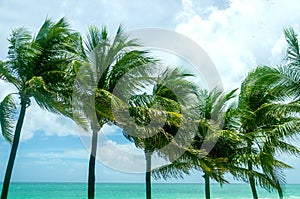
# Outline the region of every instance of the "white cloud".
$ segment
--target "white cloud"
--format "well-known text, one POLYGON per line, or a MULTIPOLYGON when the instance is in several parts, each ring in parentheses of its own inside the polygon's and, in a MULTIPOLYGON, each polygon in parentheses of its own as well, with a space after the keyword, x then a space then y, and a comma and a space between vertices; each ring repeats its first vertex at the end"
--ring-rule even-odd
POLYGON ((70 136, 68 135, 77 136, 78 134, 78 130, 76 127, 75 123, 73 122, 69 119, 62 116, 51 113, 47 111, 43 110, 32 100, 31 105, 27 109, 24 122, 21 137, 22 141, 30 139, 34 136, 35 133, 42 133, 46 135, 47 136, 70 136))
POLYGON ((16 90, 12 85, 7 83, 2 80, 0 80, 0 100, 1 102, 4 98, 5 97, 9 94, 11 93, 15 93, 16 91, 16 90))
POLYGON ((238 87, 241 81, 246 75, 250 69, 258 65, 262 65, 279 64, 282 60, 282 54, 284 45, 283 34, 283 28, 291 26, 295 27, 297 31, 300 14, 298 11, 300 8, 300 2, 296 0, 284 1, 267 1, 255 0, 251 1, 237 0, 231 0, 229 6, 224 9, 219 9, 215 7, 211 7, 209 14, 196 12, 197 8, 194 1, 190 0, 183 0, 182 3, 186 10, 179 14, 180 21, 176 28, 177 31, 190 37, 200 44, 213 60, 221 75, 226 90, 232 89, 238 87))
POLYGON ((113 33, 120 24, 124 24, 127 30, 140 27, 148 26, 162 26, 172 28, 176 25, 176 13, 181 10, 181 6, 180 1, 168 0, 163 1, 159 0, 143 0, 145 1, 135 0, 128 1, 120 0, 112 0, 108 2, 104 0, 80 1, 55 0, 51 1, 43 1, 43 3, 37 0, 29 0, 25 2, 21 2, 17 0, 0 0, 0 17, 1 21, 0 26, 1 31, 0 44, 2 47, 0 50, 0 59, 4 59, 6 56, 7 48, 8 44, 7 39, 12 29, 20 27, 25 27, 30 29, 34 34, 42 24, 46 17, 56 20, 65 16, 75 29, 79 31, 85 36, 89 25, 96 25, 100 27, 107 25, 109 30, 113 33))
POLYGON ((108 140, 103 143, 99 142, 97 154, 97 160, 101 163, 110 168, 121 171, 136 173, 141 170, 144 170, 144 164, 143 152, 136 149, 134 145, 132 144, 127 144, 119 145, 112 141, 108 140))
POLYGON ((286 48, 286 41, 283 35, 274 43, 273 49, 272 47, 271 51, 270 64, 273 65, 275 65, 282 62, 284 59, 286 48))
MULTIPOLYGON (((109 168, 119 171, 129 173, 145 173, 145 158, 144 153, 142 149, 137 149, 133 143, 123 144, 118 144, 111 140, 102 140, 100 135, 99 143, 98 141, 97 159, 99 162, 109 168)), ((152 160, 152 168, 156 168, 160 166, 168 164, 168 162, 161 158, 157 155, 153 153, 152 160)))

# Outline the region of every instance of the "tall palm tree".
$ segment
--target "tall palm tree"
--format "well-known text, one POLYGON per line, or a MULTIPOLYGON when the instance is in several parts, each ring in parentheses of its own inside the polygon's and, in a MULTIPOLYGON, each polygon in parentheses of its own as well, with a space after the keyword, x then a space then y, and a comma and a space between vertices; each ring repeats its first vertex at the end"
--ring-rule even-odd
POLYGON ((299 45, 297 35, 292 28, 284 30, 285 37, 287 42, 286 65, 274 68, 266 66, 259 67, 250 73, 243 83, 240 96, 238 112, 241 122, 241 128, 238 130, 243 133, 246 141, 244 150, 239 150, 243 153, 243 157, 238 160, 248 166, 248 170, 244 176, 244 180, 249 181, 254 198, 258 198, 256 187, 258 183, 269 190, 273 187, 278 190, 279 197, 282 198, 282 190, 280 183, 284 183, 284 179, 280 173, 283 168, 290 168, 290 166, 275 159, 276 154, 284 152, 290 154, 299 154, 299 149, 286 141, 296 136, 299 131, 299 119, 297 116, 299 113, 299 78, 300 58, 299 45), (253 176, 255 172, 255 168, 259 167, 264 173, 264 175, 253 176))
POLYGON ((210 191, 210 178, 214 179, 220 183, 228 182, 222 177, 227 170, 228 160, 232 158, 232 153, 234 150, 234 142, 237 141, 233 139, 234 135, 229 131, 225 129, 225 121, 224 114, 229 110, 228 101, 234 97, 235 90, 226 94, 224 94, 216 89, 209 92, 205 90, 201 90, 198 95, 198 106, 193 108, 194 119, 198 123, 198 127, 194 136, 192 144, 180 158, 171 164, 155 170, 153 174, 155 178, 170 178, 168 177, 182 178, 184 173, 188 175, 192 169, 200 170, 204 173, 203 177, 205 181, 205 198, 210 199, 211 198, 210 191), (208 144, 215 146, 203 146, 208 144))
POLYGON ((152 83, 152 92, 148 94, 138 94, 131 97, 129 110, 132 118, 134 118, 136 126, 128 126, 123 120, 123 124, 124 134, 126 138, 135 143, 136 147, 144 149, 146 164, 146 173, 145 177, 146 185, 146 198, 151 199, 151 173, 152 167, 151 162, 152 156, 155 152, 159 152, 162 148, 171 143, 174 142, 174 136, 180 134, 177 129, 182 128, 182 117, 183 110, 192 100, 196 90, 194 85, 185 78, 192 76, 191 74, 181 71, 177 68, 173 69, 167 68, 162 74, 158 74, 158 78, 152 83))
MULTIPOLYGON (((140 66, 145 66, 150 63, 154 62, 154 60, 148 56, 146 51, 136 50, 140 45, 136 39, 129 39, 129 35, 124 32, 122 27, 120 26, 113 38, 110 38, 106 28, 105 27, 100 30, 96 27, 92 26, 89 30, 85 44, 85 51, 83 57, 85 62, 79 67, 79 72, 75 88, 75 96, 79 96, 79 99, 74 99, 78 117, 81 118, 85 118, 85 120, 92 132, 92 142, 89 163, 88 186, 88 198, 93 199, 95 194, 95 167, 97 148, 97 141, 98 133, 105 123, 115 122, 115 120, 112 107, 125 106, 126 103, 122 101, 122 93, 116 93, 115 88, 122 77, 127 74, 130 74, 133 69, 138 68, 139 74, 147 76, 147 66, 142 71, 140 66), (96 103, 91 103, 92 100, 96 103)), ((126 84, 131 84, 132 88, 136 86, 134 81, 130 82, 126 82, 126 84)))
POLYGON ((281 171, 291 167, 275 158, 278 152, 282 153, 297 154, 300 152, 298 148, 287 142, 286 138, 292 138, 297 135, 300 129, 299 124, 299 119, 293 112, 284 110, 291 110, 290 104, 285 101, 281 101, 284 96, 278 96, 278 89, 276 79, 281 76, 278 69, 267 67, 259 67, 248 74, 242 85, 238 105, 237 113, 240 121, 239 131, 242 139, 243 140, 236 163, 241 166, 243 163, 247 170, 243 178, 250 183, 253 198, 258 199, 258 194, 256 188, 256 184, 261 184, 259 185, 268 190, 276 189, 281 199, 283 196, 281 184, 285 182, 281 171), (263 175, 256 175, 260 170, 263 171, 263 175))
POLYGON ((10 94, 5 97, 0 106, 1 124, 2 133, 6 140, 13 144, 12 146, 3 184, 1 199, 6 199, 8 194, 8 190, 15 159, 20 139, 21 131, 25 116, 26 110, 30 105, 31 98, 33 98, 40 107, 51 112, 72 116, 67 109, 71 91, 65 88, 70 88, 72 84, 71 77, 74 77, 72 66, 72 62, 76 56, 77 52, 80 48, 80 38, 79 34, 71 30, 67 21, 63 18, 55 23, 48 19, 44 23, 35 37, 33 38, 29 32, 23 28, 13 30, 9 40, 10 44, 8 54, 8 60, 1 63, 0 74, 1 79, 13 85, 16 89, 17 93, 10 94), (12 122, 16 119, 17 107, 13 99, 14 94, 18 96, 20 100, 20 108, 16 125, 12 122))

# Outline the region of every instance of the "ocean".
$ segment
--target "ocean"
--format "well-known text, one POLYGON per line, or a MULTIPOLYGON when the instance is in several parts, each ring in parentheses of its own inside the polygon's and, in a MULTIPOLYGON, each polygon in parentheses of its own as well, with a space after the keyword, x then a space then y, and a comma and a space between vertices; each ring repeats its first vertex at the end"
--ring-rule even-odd
MULTIPOLYGON (((9 193, 9 199, 83 199, 87 198, 87 185, 84 183, 11 183, 9 193)), ((152 199, 204 199, 204 184, 154 184, 152 186, 152 199)), ((100 183, 96 185, 96 199, 145 199, 145 188, 144 184, 110 184, 100 183)), ((231 184, 225 185, 221 188, 218 184, 211 184, 211 194, 213 199, 251 199, 251 194, 249 185, 245 184, 231 184)), ((300 199, 300 184, 289 184, 284 186, 285 195, 284 196, 285 199, 300 199)), ((278 198, 276 192, 270 193, 262 189, 258 189, 259 198, 268 199, 278 198)))

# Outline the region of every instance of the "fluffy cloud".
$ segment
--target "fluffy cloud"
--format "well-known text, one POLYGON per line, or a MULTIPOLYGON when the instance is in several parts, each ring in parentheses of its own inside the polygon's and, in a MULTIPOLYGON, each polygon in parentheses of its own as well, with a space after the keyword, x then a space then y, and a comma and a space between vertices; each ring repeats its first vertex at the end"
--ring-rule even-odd
POLYGON ((66 17, 74 28, 85 35, 89 25, 96 25, 100 27, 107 25, 109 30, 114 33, 120 24, 124 24, 128 30, 133 28, 155 26, 173 28, 176 24, 176 13, 181 12, 181 6, 180 1, 168 0, 163 1, 159 0, 146 0, 142 1, 138 0, 114 0, 108 1, 102 0, 80 1, 55 0, 51 1, 45 1, 41 2, 37 0, 29 0, 25 2, 21 2, 17 0, 0 0, 0 17, 1 21, 0 26, 1 31, 0 46, 5 47, 0 49, 0 59, 4 59, 6 56, 7 48, 8 44, 7 39, 13 28, 24 27, 35 33, 47 17, 56 20, 62 17, 66 17))
MULTIPOLYGON (((122 143, 112 140, 104 134, 99 134, 98 138, 97 155, 97 160, 100 164, 104 165, 108 168, 127 173, 145 173, 145 158, 144 153, 142 149, 137 149, 133 143, 126 142, 122 143)), ((168 164, 168 162, 154 154, 152 157, 152 168, 156 168, 163 165, 168 164)), ((81 140, 83 144, 87 151, 90 151, 91 145, 91 140, 89 137, 85 137, 81 140)), ((119 138, 118 141, 122 139, 119 138)))
POLYGON ((78 132, 76 126, 71 120, 55 114, 45 111, 41 109, 33 102, 31 106, 28 109, 27 113, 25 117, 22 136, 22 140, 26 140, 32 138, 35 132, 36 133, 43 133, 48 136, 52 136, 54 135, 61 136, 65 136, 72 135, 76 136, 78 132))
POLYGON ((282 61, 285 43, 283 36, 283 28, 292 26, 298 31, 298 23, 300 19, 300 14, 298 11, 300 8, 300 2, 296 0, 284 1, 267 1, 255 0, 251 1, 239 0, 230 0, 227 8, 219 8, 212 6, 204 12, 197 12, 197 6, 196 1, 188 0, 183 0, 184 11, 178 15, 180 22, 176 27, 176 31, 185 34, 193 39, 206 50, 214 62, 223 80, 224 85, 227 90, 238 87, 241 81, 246 75, 250 69, 258 65, 271 65, 280 64, 282 61))

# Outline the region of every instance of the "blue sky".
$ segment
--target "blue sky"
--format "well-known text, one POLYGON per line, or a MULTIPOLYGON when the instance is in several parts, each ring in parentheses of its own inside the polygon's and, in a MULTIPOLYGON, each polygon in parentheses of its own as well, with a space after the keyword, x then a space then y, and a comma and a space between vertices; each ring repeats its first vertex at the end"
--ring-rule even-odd
MULTIPOLYGON (((209 54, 221 75, 225 90, 238 87, 241 81, 254 66, 261 65, 277 65, 283 62, 285 46, 283 34, 283 27, 293 27, 300 33, 299 23, 300 19, 300 2, 296 0, 265 1, 261 0, 246 1, 242 0, 210 0, 206 1, 186 0, 118 0, 66 1, 62 0, 44 1, 30 0, 26 1, 10 0, 0 0, 0 59, 5 59, 8 45, 7 39, 12 28, 23 27, 29 28, 32 32, 36 32, 47 16, 55 20, 65 16, 71 24, 73 28, 85 34, 89 25, 95 25, 99 27, 107 25, 110 32, 114 32, 119 24, 123 24, 128 31, 139 28, 155 27, 173 30, 183 34, 194 40, 209 54)), ((89 136, 79 136, 78 130, 71 120, 40 110, 34 103, 27 112, 20 145, 13 174, 12 181, 56 181, 85 182, 87 178, 87 172, 89 141, 89 136)), ((144 175, 131 172, 120 171, 121 166, 127 171, 131 168, 138 170, 144 167, 142 152, 137 149, 123 138, 119 129, 115 127, 106 127, 103 131, 106 137, 99 147, 106 156, 102 154, 101 159, 97 164, 97 182, 144 182, 144 175), (128 159, 122 158, 120 150, 134 155, 128 159)), ((282 156, 282 158, 296 168, 287 172, 287 181, 291 183, 299 183, 300 158, 282 156)), ((0 181, 3 177, 8 157, 10 145, 0 138, 0 181)), ((171 182, 202 182, 201 173, 196 172, 191 176, 187 176, 184 180, 171 182)), ((10 86, 0 81, 0 101, 8 93, 14 90, 10 86)))

